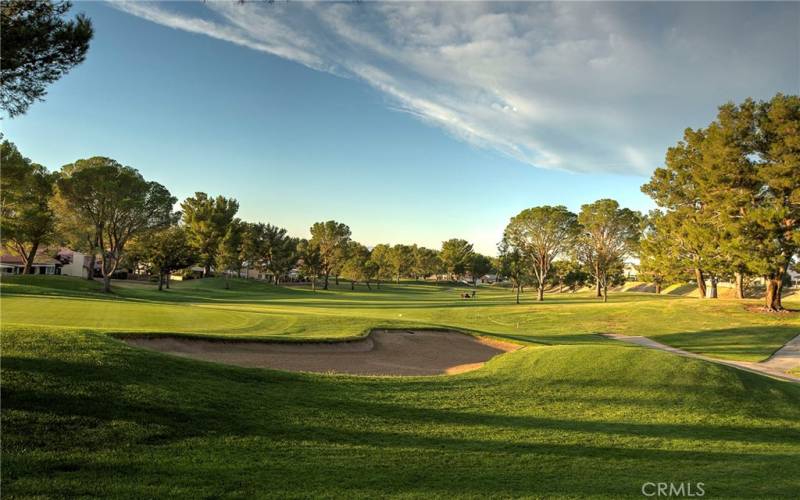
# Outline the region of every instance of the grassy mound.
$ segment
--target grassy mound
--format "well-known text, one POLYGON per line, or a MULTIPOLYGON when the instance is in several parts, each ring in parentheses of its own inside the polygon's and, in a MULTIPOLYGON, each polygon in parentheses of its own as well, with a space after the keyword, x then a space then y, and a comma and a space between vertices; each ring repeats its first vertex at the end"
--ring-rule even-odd
POLYGON ((4 494, 125 497, 276 496, 453 496, 636 496, 643 482, 668 478, 704 482, 709 495, 726 498, 793 495, 800 470, 796 457, 800 450, 800 392, 797 387, 720 366, 628 347, 566 346, 533 347, 494 359, 484 370, 456 377, 412 378, 370 378, 315 376, 242 369, 175 358, 132 349, 102 334, 22 329, 4 332, 3 361, 4 494))

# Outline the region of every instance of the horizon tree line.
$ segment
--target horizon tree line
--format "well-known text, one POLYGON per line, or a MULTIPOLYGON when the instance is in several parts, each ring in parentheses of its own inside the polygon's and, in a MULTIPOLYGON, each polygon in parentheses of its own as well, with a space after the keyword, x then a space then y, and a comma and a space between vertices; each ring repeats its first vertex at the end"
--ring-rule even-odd
POLYGON ((624 259, 638 257, 640 275, 653 283, 659 293, 665 283, 694 279, 700 297, 716 298, 719 280, 733 280, 737 298, 743 298, 746 284, 752 277, 762 277, 766 285, 765 310, 782 310, 781 295, 787 272, 800 247, 800 97, 779 94, 769 101, 723 104, 716 118, 706 129, 685 129, 684 138, 668 150, 664 164, 642 188, 660 207, 646 215, 619 206, 615 200, 603 199, 582 206, 576 215, 563 206, 533 206, 511 218, 498 247, 498 259, 480 255, 466 239, 449 239, 437 250, 414 245, 377 245, 371 249, 352 240, 349 226, 333 220, 312 224, 309 239, 293 238, 283 229, 270 224, 245 222, 237 218, 238 200, 199 192, 180 203, 180 212, 172 209, 177 201, 163 185, 144 179, 137 170, 105 157, 84 158, 52 172, 24 157, 12 143, 4 139, 0 152, 3 167, 0 224, 3 247, 20 256, 28 274, 39 249, 51 243, 62 243, 90 256, 90 276, 97 260, 106 291, 110 291, 110 279, 124 261, 148 262, 161 287, 164 277, 196 263, 203 268, 203 276, 210 276, 213 268, 227 275, 255 269, 279 283, 296 266, 316 286, 317 278, 327 290, 331 278, 338 284, 340 278, 367 286, 412 277, 444 276, 450 280, 479 277, 493 270, 510 280, 518 298, 525 286, 536 286, 538 300, 544 300, 545 286, 574 287, 592 282, 597 296, 607 300, 609 287, 622 281, 624 259))

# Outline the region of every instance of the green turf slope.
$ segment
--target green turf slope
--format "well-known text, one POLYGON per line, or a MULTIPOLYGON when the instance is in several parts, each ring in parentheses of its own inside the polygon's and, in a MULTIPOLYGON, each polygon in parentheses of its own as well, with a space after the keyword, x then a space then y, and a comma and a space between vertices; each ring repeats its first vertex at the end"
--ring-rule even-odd
POLYGON ((307 375, 231 367, 175 358, 131 348, 103 334, 17 328, 3 333, 3 495, 9 498, 35 495, 125 497, 307 497, 311 496, 374 497, 394 494, 411 497, 459 496, 636 497, 643 482, 664 480, 703 482, 710 498, 792 497, 800 485, 800 387, 724 367, 633 347, 576 345, 532 347, 494 359, 482 370, 458 376, 421 378, 369 378, 307 375))
POLYGON ((711 302, 650 294, 616 293, 606 305, 586 295, 549 296, 543 305, 526 298, 519 306, 507 290, 480 289, 476 302, 459 301, 456 289, 431 285, 383 286, 381 291, 339 289, 318 293, 236 281, 228 291, 216 280, 183 283, 162 294, 142 285, 118 286, 112 296, 101 294, 94 284, 63 278, 26 277, 2 282, 2 491, 4 498, 95 496, 108 498, 319 497, 460 497, 640 498, 642 482, 703 482, 707 498, 796 498, 800 484, 800 386, 718 365, 609 341, 594 334, 604 332, 646 335, 682 347, 743 359, 761 359, 798 332, 798 315, 756 315, 735 301, 711 302), (481 370, 456 376, 417 378, 369 378, 298 374, 234 367, 183 359, 130 347, 108 334, 159 333, 292 339, 345 338, 379 325, 454 327, 529 343, 527 348, 495 358, 481 370))

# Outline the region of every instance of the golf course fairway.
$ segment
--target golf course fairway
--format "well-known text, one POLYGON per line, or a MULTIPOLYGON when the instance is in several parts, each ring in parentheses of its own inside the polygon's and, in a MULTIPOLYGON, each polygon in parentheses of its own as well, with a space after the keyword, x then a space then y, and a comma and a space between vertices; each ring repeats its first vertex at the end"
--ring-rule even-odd
POLYGON ((34 276, 3 279, 2 290, 2 430, 3 496, 9 498, 96 496, 109 498, 416 497, 638 498, 645 482, 702 483, 706 498, 797 498, 800 485, 800 385, 704 361, 610 340, 600 334, 642 335, 677 348, 715 358, 757 362, 765 359, 800 332, 800 313, 766 314, 751 311, 754 302, 726 300, 709 301, 643 293, 612 293, 606 305, 586 293, 548 294, 542 304, 527 292, 518 306, 509 288, 479 287, 476 299, 460 300, 461 287, 411 282, 351 291, 348 283, 327 291, 274 286, 254 281, 233 280, 226 291, 223 280, 209 279, 175 283, 161 294, 150 284, 115 283, 113 294, 102 294, 99 284, 75 278, 34 276), (301 373, 235 366, 183 358, 126 345, 120 336, 293 341, 357 339, 376 329, 450 329, 526 347, 494 357, 479 369, 462 374, 418 377, 382 377, 301 373))

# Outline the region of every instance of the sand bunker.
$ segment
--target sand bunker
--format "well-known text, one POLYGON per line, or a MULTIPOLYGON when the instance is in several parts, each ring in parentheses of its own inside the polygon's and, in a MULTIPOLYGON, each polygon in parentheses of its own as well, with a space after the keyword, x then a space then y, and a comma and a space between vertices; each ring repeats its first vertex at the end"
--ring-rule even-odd
POLYGON ((519 345, 471 336, 451 331, 409 330, 373 330, 365 339, 349 342, 301 343, 251 342, 232 342, 174 337, 148 338, 140 337, 126 338, 122 340, 130 345, 174 355, 247 367, 257 367, 294 371, 353 374, 358 375, 433 375, 461 373, 479 368, 487 361, 498 354, 519 349, 519 345))

